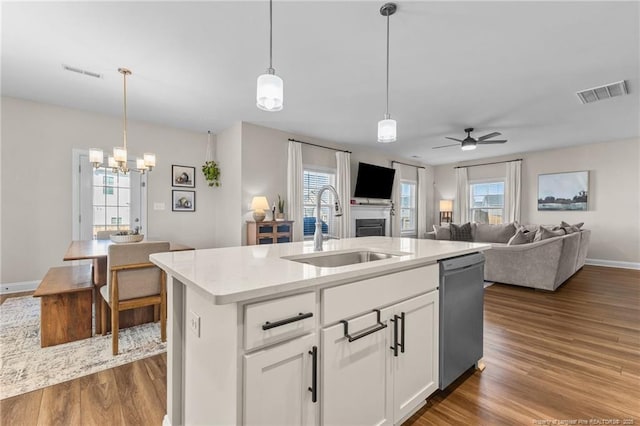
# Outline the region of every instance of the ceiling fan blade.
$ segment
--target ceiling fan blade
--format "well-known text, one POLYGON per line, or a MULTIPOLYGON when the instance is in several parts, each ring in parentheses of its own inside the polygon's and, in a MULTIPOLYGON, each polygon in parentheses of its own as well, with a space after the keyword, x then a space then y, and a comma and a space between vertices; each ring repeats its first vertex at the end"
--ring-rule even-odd
POLYGON ((459 142, 463 142, 462 140, 450 137, 444 137, 447 139, 453 140, 459 142))
POLYGON ((487 139, 501 135, 501 133, 497 132, 492 132, 492 133, 482 136, 478 138, 478 141, 483 141, 487 139))
POLYGON ((432 149, 447 148, 445 147, 459 146, 459 144, 451 144, 449 145, 433 147, 432 149))
POLYGON ((499 144, 507 142, 507 140, 492 140, 488 141, 478 141, 478 144, 499 144))

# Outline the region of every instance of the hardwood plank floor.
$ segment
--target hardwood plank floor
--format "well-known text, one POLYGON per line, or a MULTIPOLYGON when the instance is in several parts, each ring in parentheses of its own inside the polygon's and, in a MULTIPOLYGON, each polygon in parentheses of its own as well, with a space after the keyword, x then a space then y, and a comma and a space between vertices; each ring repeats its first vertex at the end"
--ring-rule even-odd
MULTIPOLYGON (((493 285, 485 291, 485 326, 484 359, 487 366, 483 373, 471 370, 446 390, 437 392, 428 400, 427 405, 407 421, 404 425, 457 425, 572 424, 626 424, 640 424, 640 271, 586 266, 554 293, 503 285, 493 285)), ((166 409, 166 355, 159 355, 76 380, 0 401, 0 425, 65 424, 102 425, 160 425, 166 409)))

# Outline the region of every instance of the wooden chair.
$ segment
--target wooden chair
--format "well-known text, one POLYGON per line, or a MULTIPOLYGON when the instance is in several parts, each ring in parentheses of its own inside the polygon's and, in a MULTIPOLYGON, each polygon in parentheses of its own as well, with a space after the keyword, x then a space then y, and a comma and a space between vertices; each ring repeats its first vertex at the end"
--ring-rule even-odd
POLYGON ((107 285, 99 289, 102 296, 102 310, 101 314, 102 324, 101 334, 106 334, 107 314, 107 306, 111 307, 111 322, 113 355, 118 355, 119 312, 146 306, 153 306, 156 311, 155 320, 160 317, 162 342, 166 341, 166 273, 149 261, 149 254, 169 251, 169 242, 137 242, 139 243, 117 244, 109 245, 107 261, 108 268, 107 285))

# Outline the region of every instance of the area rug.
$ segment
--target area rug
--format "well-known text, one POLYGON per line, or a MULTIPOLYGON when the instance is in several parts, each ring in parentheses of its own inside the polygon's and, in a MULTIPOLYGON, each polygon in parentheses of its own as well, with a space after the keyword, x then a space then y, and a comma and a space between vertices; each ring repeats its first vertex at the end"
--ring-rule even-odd
POLYGON ((119 355, 112 356, 111 334, 91 338, 45 348, 40 348, 40 300, 30 296, 7 299, 0 307, 0 399, 6 398, 87 375, 158 354, 166 352, 166 343, 161 343, 159 323, 150 323, 121 330, 119 336, 119 355))

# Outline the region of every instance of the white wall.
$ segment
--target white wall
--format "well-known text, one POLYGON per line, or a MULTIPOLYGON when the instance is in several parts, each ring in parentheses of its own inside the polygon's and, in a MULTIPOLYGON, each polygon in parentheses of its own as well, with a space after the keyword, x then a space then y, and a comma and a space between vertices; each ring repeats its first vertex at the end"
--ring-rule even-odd
MULTIPOLYGON (((522 158, 522 194, 521 217, 523 223, 544 224, 559 224, 562 220, 570 223, 585 222, 584 227, 592 230, 591 242, 588 254, 588 259, 640 263, 640 164, 640 139, 607 142, 560 149, 532 152, 514 156, 485 159, 474 163, 482 163, 522 158), (589 210, 580 212, 556 211, 537 211, 537 180, 539 174, 574 171, 589 170, 589 210)), ((453 199, 455 194, 455 184, 454 165, 443 165, 435 167, 435 203, 440 199, 453 199)), ((468 169, 470 180, 494 177, 505 177, 505 164, 473 167, 468 169)), ((473 163, 460 163, 459 165, 468 165, 473 163)))
POLYGON ((215 209, 216 213, 214 220, 216 224, 216 236, 215 247, 228 247, 242 245, 241 230, 244 226, 242 218, 242 161, 242 122, 237 122, 230 128, 225 130, 217 135, 217 155, 215 159, 220 167, 221 175, 218 202, 215 209))
MULTIPOLYGON (((50 267, 64 265, 62 258, 72 238, 72 149, 102 148, 106 151, 122 144, 122 117, 108 116, 6 97, 2 97, 1 162, 1 185, 0 200, 2 207, 0 281, 4 284, 41 279, 50 267)), ((128 124, 128 146, 132 155, 150 151, 156 153, 158 165, 148 177, 148 238, 174 241, 200 248, 213 246, 215 241, 215 221, 216 189, 207 187, 200 171, 206 152, 207 135, 130 120, 128 124), (196 166, 196 211, 192 213, 171 211, 171 164, 196 166), (153 211, 153 202, 163 202, 167 208, 163 211, 153 211)))

